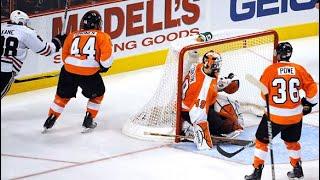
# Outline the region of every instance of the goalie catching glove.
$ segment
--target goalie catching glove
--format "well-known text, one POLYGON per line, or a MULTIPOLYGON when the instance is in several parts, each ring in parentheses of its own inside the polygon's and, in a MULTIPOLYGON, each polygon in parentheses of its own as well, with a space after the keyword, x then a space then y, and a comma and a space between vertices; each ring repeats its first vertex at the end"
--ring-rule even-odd
POLYGON ((227 76, 229 77, 224 77, 219 79, 218 84, 218 90, 219 92, 223 91, 229 94, 232 94, 236 92, 237 90, 238 92, 239 86, 239 79, 232 73, 231 73, 227 76))

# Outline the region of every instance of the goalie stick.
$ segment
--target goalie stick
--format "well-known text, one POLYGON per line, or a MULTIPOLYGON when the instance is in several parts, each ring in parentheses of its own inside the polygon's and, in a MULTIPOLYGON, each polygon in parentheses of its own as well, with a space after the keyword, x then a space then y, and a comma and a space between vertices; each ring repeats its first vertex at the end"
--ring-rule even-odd
POLYGON ((230 158, 234 156, 239 153, 245 149, 249 147, 253 147, 255 144, 255 142, 253 141, 249 141, 249 142, 238 150, 234 152, 230 153, 231 152, 227 152, 220 147, 220 144, 217 144, 217 151, 222 155, 226 157, 230 158))
MULTIPOLYGON (((239 139, 229 138, 225 137, 215 136, 211 136, 211 138, 213 142, 213 144, 229 144, 241 146, 245 146, 249 143, 251 143, 254 141, 239 139)), ((177 135, 167 134, 158 133, 150 132, 144 132, 144 135, 161 136, 165 137, 169 137, 176 138, 176 137, 181 138, 186 140, 194 142, 193 141, 194 137, 192 136, 177 135)))
POLYGON ((253 76, 250 74, 246 74, 245 79, 252 84, 257 87, 261 90, 263 95, 265 96, 267 111, 267 123, 268 129, 269 147, 270 151, 271 165, 272 175, 272 179, 275 180, 275 176, 274 161, 273 153, 272 138, 272 126, 270 118, 269 120, 270 115, 269 104, 269 92, 267 87, 253 76))

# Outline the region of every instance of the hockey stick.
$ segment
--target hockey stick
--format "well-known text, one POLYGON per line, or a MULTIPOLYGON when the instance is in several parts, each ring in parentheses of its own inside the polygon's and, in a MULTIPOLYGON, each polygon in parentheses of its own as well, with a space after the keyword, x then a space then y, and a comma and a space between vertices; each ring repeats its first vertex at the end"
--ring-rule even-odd
POLYGON ((269 92, 266 86, 258 80, 253 76, 250 74, 246 74, 245 79, 260 89, 265 97, 267 109, 267 119, 268 131, 269 145, 270 151, 271 163, 272 175, 272 179, 275 180, 275 176, 274 161, 273 153, 272 138, 272 125, 270 120, 270 116, 269 99, 269 92))
POLYGON ((234 156, 239 153, 245 149, 249 147, 253 147, 255 144, 255 142, 254 141, 250 141, 250 142, 246 144, 246 145, 242 147, 238 150, 234 152, 230 153, 223 150, 220 146, 220 144, 217 144, 217 151, 224 156, 230 158, 234 156))
POLYGON ((36 80, 44 79, 48 78, 57 77, 59 76, 59 73, 52 75, 41 76, 32 78, 24 79, 17 79, 13 82, 15 83, 19 83, 31 81, 36 80))
POLYGON ((157 133, 151 132, 144 132, 144 135, 158 136, 167 137, 175 138, 177 137, 183 139, 190 140, 188 141, 193 141, 193 137, 191 136, 178 135, 168 134, 157 133))
MULTIPOLYGON (((251 143, 254 142, 249 140, 235 139, 229 138, 216 136, 211 136, 211 138, 213 142, 213 144, 230 144, 234 145, 243 146, 248 145, 246 144, 251 143)), ((188 140, 193 142, 194 137, 192 136, 176 135, 170 134, 166 134, 150 132, 144 132, 144 135, 160 136, 167 137, 176 138, 176 137, 188 140)))
POLYGON ((60 34, 62 35, 66 34, 66 28, 67 16, 69 8, 70 0, 66 0, 65 5, 64 16, 64 20, 62 25, 62 29, 60 34))

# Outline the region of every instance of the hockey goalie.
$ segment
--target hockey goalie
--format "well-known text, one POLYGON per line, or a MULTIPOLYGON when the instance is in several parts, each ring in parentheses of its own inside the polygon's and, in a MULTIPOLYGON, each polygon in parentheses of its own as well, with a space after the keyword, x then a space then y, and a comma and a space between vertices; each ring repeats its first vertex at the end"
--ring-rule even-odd
MULTIPOLYGON (((201 62, 193 63, 190 67, 190 69, 183 82, 182 107, 181 117, 183 121, 182 134, 194 137, 194 142, 196 145, 198 150, 205 150, 210 149, 214 146, 210 135, 221 136, 225 136, 232 138, 240 134, 243 129, 243 119, 241 114, 238 110, 240 106, 238 102, 229 98, 224 95, 218 93, 223 91, 227 94, 235 93, 239 88, 239 81, 233 73, 231 73, 226 77, 219 77, 222 60, 221 55, 213 50, 210 50, 202 57, 201 62)), ((195 58, 197 61, 197 52, 195 51, 189 53, 189 57, 195 58)))

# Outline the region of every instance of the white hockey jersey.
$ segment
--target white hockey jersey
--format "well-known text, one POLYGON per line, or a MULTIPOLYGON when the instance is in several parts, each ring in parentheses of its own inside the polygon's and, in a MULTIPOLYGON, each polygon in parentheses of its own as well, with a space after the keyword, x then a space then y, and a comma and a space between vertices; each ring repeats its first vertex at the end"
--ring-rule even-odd
POLYGON ((1 72, 15 72, 16 75, 20 70, 26 58, 28 50, 29 49, 41 55, 48 56, 56 52, 56 47, 52 42, 48 43, 43 41, 37 34, 34 30, 26 26, 13 24, 7 24, 1 27, 1 72))

